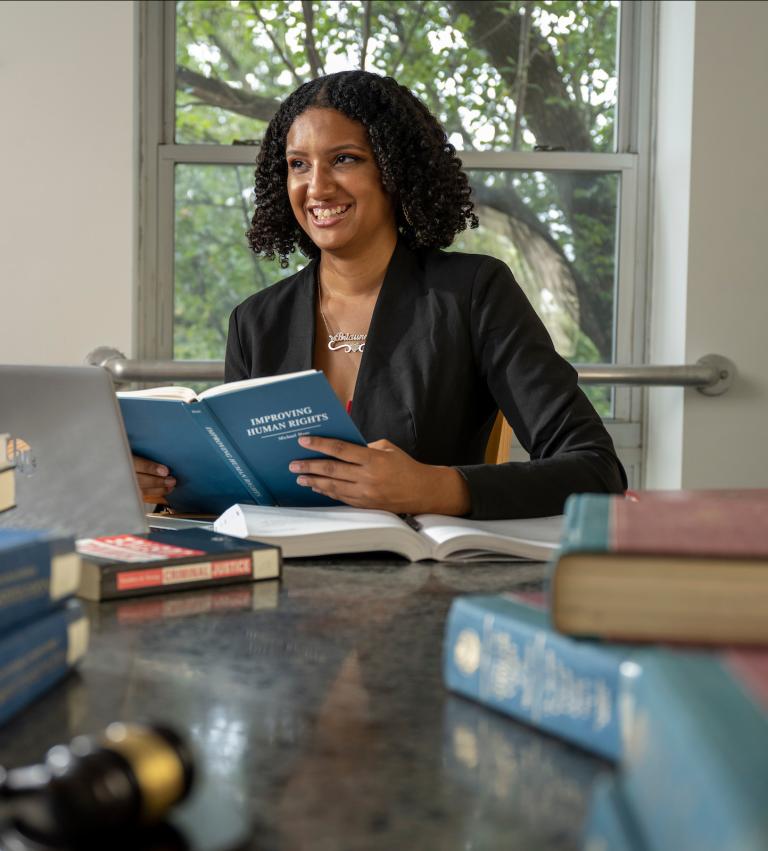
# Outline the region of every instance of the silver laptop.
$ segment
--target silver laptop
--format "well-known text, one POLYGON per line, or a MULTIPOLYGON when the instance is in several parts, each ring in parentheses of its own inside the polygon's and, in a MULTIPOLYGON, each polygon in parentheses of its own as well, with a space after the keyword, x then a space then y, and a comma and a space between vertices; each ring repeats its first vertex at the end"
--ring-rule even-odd
POLYGON ((11 437, 0 451, 16 464, 16 507, 0 513, 0 527, 56 529, 78 537, 146 532, 148 528, 144 508, 134 475, 130 452, 111 379, 105 370, 95 367, 0 366, 0 433, 8 433, 11 437))

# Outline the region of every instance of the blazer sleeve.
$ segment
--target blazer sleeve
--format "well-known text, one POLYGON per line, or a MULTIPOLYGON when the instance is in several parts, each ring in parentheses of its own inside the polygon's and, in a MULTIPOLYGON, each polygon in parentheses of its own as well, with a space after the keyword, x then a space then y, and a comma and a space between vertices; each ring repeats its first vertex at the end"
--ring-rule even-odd
POLYGON ((577 383, 577 373, 555 350, 549 334, 506 265, 492 258, 486 258, 478 269, 472 288, 470 319, 473 348, 478 367, 490 391, 530 458, 527 462, 457 466, 469 485, 472 506, 470 518, 485 519, 555 515, 562 512, 566 498, 576 492, 622 493, 627 487, 626 475, 601 419, 577 383))

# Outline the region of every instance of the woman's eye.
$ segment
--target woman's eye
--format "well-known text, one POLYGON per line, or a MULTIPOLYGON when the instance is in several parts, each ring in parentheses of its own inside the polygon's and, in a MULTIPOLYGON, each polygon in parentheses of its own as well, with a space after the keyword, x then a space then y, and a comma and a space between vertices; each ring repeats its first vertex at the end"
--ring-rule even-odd
POLYGON ((354 156, 346 154, 341 154, 337 156, 336 162, 340 164, 346 164, 357 161, 359 159, 354 156))
POLYGON ((304 166, 304 161, 298 160, 299 159, 289 160, 289 169, 294 170, 298 170, 304 166))

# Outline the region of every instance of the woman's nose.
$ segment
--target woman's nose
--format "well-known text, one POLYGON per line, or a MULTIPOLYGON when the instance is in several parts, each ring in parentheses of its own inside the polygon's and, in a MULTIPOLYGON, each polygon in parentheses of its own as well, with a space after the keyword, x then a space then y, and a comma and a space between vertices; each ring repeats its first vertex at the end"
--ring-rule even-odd
POLYGON ((320 199, 329 195, 334 191, 335 185, 331 171, 326 167, 322 165, 316 165, 312 170, 308 188, 308 192, 311 197, 316 199, 320 199))

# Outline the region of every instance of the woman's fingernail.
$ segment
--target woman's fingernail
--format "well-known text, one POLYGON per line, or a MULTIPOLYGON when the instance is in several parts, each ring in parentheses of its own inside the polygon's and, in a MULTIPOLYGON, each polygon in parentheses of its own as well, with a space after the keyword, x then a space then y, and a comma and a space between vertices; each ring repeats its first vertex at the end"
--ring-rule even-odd
POLYGON ((156 466, 156 474, 163 477, 168 476, 169 470, 166 466, 162 465, 156 466))
POLYGON ((303 476, 299 476, 297 479, 297 484, 302 485, 300 486, 305 486, 309 483, 308 482, 307 478, 303 476))
POLYGON ((307 447, 311 445, 312 438, 304 436, 305 437, 299 437, 298 442, 301 446, 303 446, 307 447))
POLYGON ((168 477, 170 478, 166 478, 164 482, 165 486, 169 488, 173 487, 176 483, 176 479, 172 477, 168 477))
POLYGON ((291 462, 289 465, 289 470, 292 472, 300 472, 302 468, 300 463, 295 462, 291 462))

